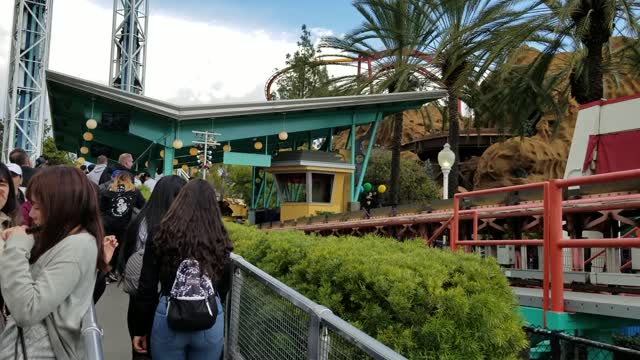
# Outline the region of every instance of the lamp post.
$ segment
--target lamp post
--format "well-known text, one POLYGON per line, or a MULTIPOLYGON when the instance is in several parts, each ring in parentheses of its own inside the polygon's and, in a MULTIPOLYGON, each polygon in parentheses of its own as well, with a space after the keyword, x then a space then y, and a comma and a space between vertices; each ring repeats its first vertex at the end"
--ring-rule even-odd
POLYGON ((443 147, 443 148, 438 154, 438 164, 440 165, 443 175, 443 199, 448 199, 448 177, 451 169, 455 161, 455 154, 450 148, 450 146, 447 142, 443 147))

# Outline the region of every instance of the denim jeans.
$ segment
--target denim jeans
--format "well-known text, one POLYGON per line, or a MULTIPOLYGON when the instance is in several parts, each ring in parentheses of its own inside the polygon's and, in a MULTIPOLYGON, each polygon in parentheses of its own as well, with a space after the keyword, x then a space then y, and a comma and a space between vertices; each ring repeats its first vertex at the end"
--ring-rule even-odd
POLYGON ((172 330, 168 325, 166 316, 167 304, 167 298, 162 296, 156 309, 151 336, 151 353, 154 360, 180 360, 184 359, 195 360, 215 360, 220 359, 223 350, 224 340, 224 312, 219 300, 216 298, 218 308, 218 312, 216 322, 212 328, 203 331, 185 332, 180 332, 172 330))

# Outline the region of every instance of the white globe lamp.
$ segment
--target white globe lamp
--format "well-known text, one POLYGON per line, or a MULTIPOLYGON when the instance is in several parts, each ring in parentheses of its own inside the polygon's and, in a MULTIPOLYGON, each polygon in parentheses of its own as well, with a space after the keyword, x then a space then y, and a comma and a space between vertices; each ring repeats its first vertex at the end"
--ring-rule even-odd
POLYGON ((443 148, 438 154, 438 163, 443 173, 443 199, 448 199, 448 176, 455 162, 455 154, 450 148, 450 146, 447 142, 443 147, 443 148))
POLYGON ((97 121, 94 119, 91 118, 86 121, 86 127, 91 130, 96 129, 97 125, 97 121))

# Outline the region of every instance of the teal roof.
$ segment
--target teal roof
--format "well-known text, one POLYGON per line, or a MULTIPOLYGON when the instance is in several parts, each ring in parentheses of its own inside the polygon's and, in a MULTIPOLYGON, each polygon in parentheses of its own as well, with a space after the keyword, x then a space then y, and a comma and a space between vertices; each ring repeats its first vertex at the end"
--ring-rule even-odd
MULTIPOLYGON (((271 153, 278 146, 287 146, 278 141, 277 134, 283 130, 289 133, 289 142, 296 138, 322 138, 351 126, 352 122, 358 125, 370 123, 379 117, 405 110, 418 108, 429 102, 447 96, 445 91, 437 91, 316 98, 296 100, 267 101, 202 105, 178 105, 130 93, 93 82, 52 71, 47 71, 47 84, 54 137, 59 148, 76 153, 82 145, 91 146, 93 152, 108 149, 113 159, 123 152, 130 152, 136 157, 143 153, 150 158, 159 158, 159 151, 165 146, 170 146, 175 138, 180 138, 186 147, 175 154, 181 163, 195 162, 195 158, 188 156, 188 149, 194 139, 193 131, 214 131, 221 134, 217 137, 218 141, 231 144, 234 152, 259 152, 253 149, 254 138, 268 145, 259 153, 271 153), (128 118, 128 127, 118 130, 106 129, 103 117, 109 113, 128 118), (98 121, 98 128, 91 130, 95 139, 90 143, 83 142, 82 135, 87 130, 85 122, 92 117, 98 121)), ((214 157, 220 160, 222 151, 220 147, 214 157)))

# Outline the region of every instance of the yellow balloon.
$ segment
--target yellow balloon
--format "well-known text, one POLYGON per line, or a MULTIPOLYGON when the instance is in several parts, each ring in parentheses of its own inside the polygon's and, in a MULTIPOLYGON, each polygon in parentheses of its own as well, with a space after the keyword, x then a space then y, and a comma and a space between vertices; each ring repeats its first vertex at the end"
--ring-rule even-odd
POLYGON ((379 185, 378 188, 378 192, 381 193, 385 193, 387 189, 385 185, 379 185))
POLYGON ((160 153, 160 157, 163 158, 164 158, 164 150, 161 150, 160 153))
POLYGON ((189 170, 189 166, 185 164, 181 166, 182 170, 186 171, 185 172, 189 170))
POLYGON ((174 165, 178 165, 178 160, 176 159, 173 160, 173 165, 176 166, 174 165))
POLYGON ((194 156, 198 154, 198 149, 193 147, 191 149, 190 147, 189 154, 192 156, 194 156))
POLYGON ((92 141, 94 138, 93 134, 90 132, 85 132, 83 135, 83 139, 86 141, 92 141))

